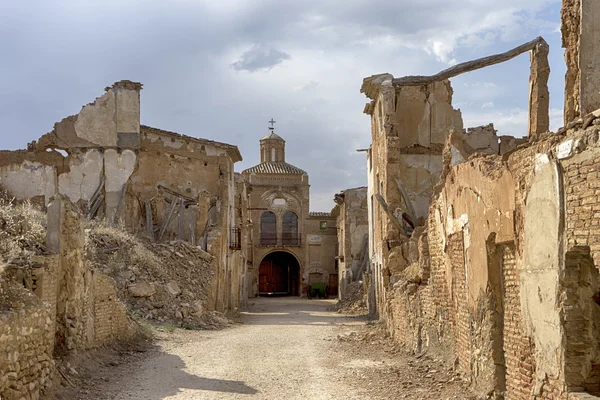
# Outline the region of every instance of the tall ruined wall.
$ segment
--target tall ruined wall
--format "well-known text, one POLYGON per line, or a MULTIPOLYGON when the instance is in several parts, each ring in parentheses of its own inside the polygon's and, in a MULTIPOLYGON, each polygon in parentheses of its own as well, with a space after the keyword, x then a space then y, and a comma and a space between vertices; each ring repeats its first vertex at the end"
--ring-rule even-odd
POLYGON ((139 116, 141 84, 128 81, 120 81, 105 89, 105 94, 83 108, 78 114, 68 117, 57 123, 52 131, 29 145, 27 151, 8 152, 0 164, 0 184, 19 199, 29 199, 36 196, 44 196, 45 205, 54 194, 63 194, 68 196, 70 200, 85 207, 103 181, 104 206, 101 213, 113 219, 119 205, 122 189, 132 172, 136 162, 136 154, 131 150, 138 148, 140 143, 140 129, 139 116), (63 156, 54 149, 66 151, 69 155, 63 156))
POLYGON ((565 90, 564 97, 565 101, 564 112, 564 125, 566 125, 580 116, 580 90, 579 83, 580 79, 579 58, 579 45, 580 25, 581 15, 580 17, 581 0, 563 0, 563 4, 561 12, 561 23, 562 47, 565 48, 564 58, 567 66, 567 71, 565 77, 565 90))
POLYGON ((362 278, 362 274, 366 268, 368 261, 368 232, 369 228, 368 221, 367 187, 361 187, 359 188, 347 189, 335 197, 339 205, 339 214, 336 221, 337 226, 339 291, 340 299, 344 296, 347 284, 357 281, 362 278))
POLYGON ((599 125, 593 125, 585 131, 570 130, 566 137, 551 135, 505 156, 481 156, 454 166, 445 178, 443 189, 431 204, 426 232, 415 231, 412 238, 401 246, 402 257, 394 258, 388 269, 400 271, 390 277, 390 294, 385 312, 389 328, 395 339, 418 351, 427 349, 454 363, 478 392, 499 395, 504 393, 514 399, 547 399, 564 398, 567 392, 600 392, 600 376, 598 372, 600 341, 595 334, 600 324, 598 254, 595 243, 600 216, 595 209, 597 197, 597 164, 600 160, 599 125))
MULTIPOLYGON (((452 108, 452 89, 449 81, 438 82, 424 86, 408 86, 394 87, 390 73, 364 79, 362 90, 372 100, 364 109, 371 117, 372 143, 368 157, 368 209, 370 232, 369 254, 371 263, 368 274, 372 277, 373 296, 378 303, 368 302, 371 313, 384 309, 389 279, 395 273, 389 269, 394 263, 388 261, 394 248, 400 244, 401 233, 377 198, 378 194, 384 199, 389 210, 399 222, 405 214, 415 226, 423 225, 426 220, 434 186, 438 181, 443 169, 442 152, 446 138, 452 130, 462 132, 463 126, 460 111, 452 108)), ((405 265, 407 260, 401 260, 400 264, 405 265)))
MULTIPOLYGON (((235 200, 234 163, 242 159, 238 149, 228 144, 190 137, 167 131, 140 125, 140 83, 121 81, 105 89, 105 94, 86 106, 77 114, 56 123, 53 130, 28 146, 27 150, 2 153, 0 159, 0 185, 21 200, 33 200, 46 206, 54 195, 64 195, 91 218, 98 217, 114 224, 122 221, 133 233, 143 231, 156 240, 185 240, 201 246, 215 256, 219 267, 214 284, 214 308, 220 310, 239 303, 239 261, 229 256, 229 232, 235 222, 234 212, 235 200)), ((77 279, 84 279, 76 272, 77 279)))
POLYGON ((584 117, 600 108, 600 78, 598 74, 600 49, 598 51, 598 42, 600 38, 600 30, 597 22, 600 15, 600 4, 593 0, 563 0, 561 15, 562 46, 565 50, 564 56, 567 67, 565 79, 565 98, 564 121, 565 126, 580 117, 584 117))

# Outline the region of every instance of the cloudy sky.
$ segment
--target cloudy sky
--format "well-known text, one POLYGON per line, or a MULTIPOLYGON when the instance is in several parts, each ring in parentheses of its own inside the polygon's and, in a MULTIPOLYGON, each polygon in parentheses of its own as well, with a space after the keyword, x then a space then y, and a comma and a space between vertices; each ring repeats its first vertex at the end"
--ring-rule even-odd
MULTIPOLYGON (((143 82, 141 113, 143 124, 238 145, 245 161, 235 164, 238 172, 259 162, 258 140, 267 133, 268 119, 276 119, 276 130, 287 142, 287 161, 309 172, 311 183, 311 211, 330 211, 334 192, 366 184, 365 155, 355 151, 370 145, 369 117, 361 112, 367 99, 359 91, 363 77, 387 71, 395 76, 435 73, 455 63, 507 50, 542 34, 550 45, 552 129, 561 127, 563 95, 564 64, 559 32, 560 0, 225 0, 214 1, 192 0, 6 0, 0 2, 0 111, 2 148, 18 149, 52 129, 54 122, 74 113, 103 93, 104 87, 123 78, 143 82)), ((494 122, 499 134, 526 135, 529 59, 526 53, 511 62, 454 78, 454 106, 462 110, 466 127, 494 122)))

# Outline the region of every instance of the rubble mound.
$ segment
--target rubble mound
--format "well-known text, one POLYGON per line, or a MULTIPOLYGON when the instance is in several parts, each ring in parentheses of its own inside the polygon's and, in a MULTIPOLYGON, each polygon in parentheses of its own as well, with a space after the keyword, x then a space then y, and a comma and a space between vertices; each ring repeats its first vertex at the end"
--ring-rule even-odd
POLYGON ((161 325, 170 325, 193 329, 219 329, 232 323, 221 313, 207 310, 210 299, 211 287, 216 266, 213 256, 187 242, 177 241, 166 243, 154 243, 144 237, 132 235, 119 228, 107 226, 95 226, 86 230, 86 255, 92 267, 106 274, 115 280, 119 295, 126 305, 133 317, 139 320, 161 325))
POLYGON ((363 281, 356 281, 358 282, 353 282, 348 285, 344 297, 336 304, 335 309, 338 313, 351 314, 364 314, 368 312, 365 297, 363 285, 363 281))

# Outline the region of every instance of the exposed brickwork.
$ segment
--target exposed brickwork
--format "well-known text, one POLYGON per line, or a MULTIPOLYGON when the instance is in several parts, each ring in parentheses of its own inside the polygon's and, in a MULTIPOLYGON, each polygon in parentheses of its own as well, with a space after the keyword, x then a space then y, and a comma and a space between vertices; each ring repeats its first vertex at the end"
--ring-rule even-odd
POLYGON ((469 324, 469 312, 467 307, 467 303, 464 249, 464 241, 462 232, 448 236, 448 241, 447 250, 452 267, 452 311, 451 315, 455 334, 456 344, 456 350, 459 362, 459 369, 466 373, 470 372, 471 367, 470 362, 471 357, 470 352, 471 342, 469 324))
POLYGON ((104 275, 96 272, 93 277, 93 298, 94 334, 93 347, 103 345, 117 340, 128 339, 134 334, 132 323, 127 316, 126 308, 117 296, 115 283, 111 279, 104 275))
POLYGON ((532 341, 524 332, 521 314, 519 275, 516 265, 514 245, 501 245, 503 280, 504 284, 504 354, 506 365, 506 381, 507 399, 530 399, 534 383, 533 376, 535 369, 534 350, 532 341))
POLYGON ((565 181, 566 203, 566 234, 569 247, 576 246, 589 246, 596 266, 600 268, 600 156, 577 162, 568 163, 564 171, 565 181))

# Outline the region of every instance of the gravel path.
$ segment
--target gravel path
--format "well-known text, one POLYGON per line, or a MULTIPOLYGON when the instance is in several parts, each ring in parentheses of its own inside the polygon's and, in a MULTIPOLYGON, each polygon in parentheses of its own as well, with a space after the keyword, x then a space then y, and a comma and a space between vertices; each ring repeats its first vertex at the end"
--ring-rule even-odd
POLYGON ((170 333, 161 333, 157 345, 150 350, 133 357, 132 361, 96 361, 92 354, 95 364, 108 365, 79 374, 82 385, 63 391, 59 399, 88 399, 147 400, 172 399, 298 399, 339 400, 368 399, 470 399, 466 386, 456 374, 444 367, 442 363, 422 355, 417 357, 408 355, 389 340, 377 324, 366 323, 364 319, 344 316, 328 310, 336 303, 331 300, 312 300, 289 298, 254 298, 247 312, 242 313, 242 324, 220 331, 188 331, 178 329, 170 333))
POLYGON ((347 393, 347 387, 340 381, 337 366, 344 360, 331 349, 331 341, 342 331, 362 323, 327 311, 335 302, 330 300, 312 300, 293 298, 258 298, 251 301, 250 310, 242 314, 243 325, 217 332, 191 331, 178 331, 160 344, 163 351, 151 357, 138 367, 138 371, 118 395, 117 399, 232 399, 245 398, 268 399, 359 399, 347 393))

